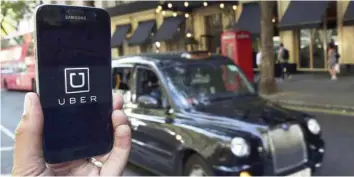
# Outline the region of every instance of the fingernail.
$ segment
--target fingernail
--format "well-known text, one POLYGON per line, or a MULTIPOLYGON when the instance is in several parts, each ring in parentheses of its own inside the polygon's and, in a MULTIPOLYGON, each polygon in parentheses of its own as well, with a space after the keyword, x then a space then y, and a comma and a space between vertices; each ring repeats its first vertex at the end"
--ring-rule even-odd
POLYGON ((28 114, 31 108, 31 100, 29 96, 28 95, 28 94, 25 95, 24 104, 24 110, 23 114, 26 114, 24 115, 28 114))

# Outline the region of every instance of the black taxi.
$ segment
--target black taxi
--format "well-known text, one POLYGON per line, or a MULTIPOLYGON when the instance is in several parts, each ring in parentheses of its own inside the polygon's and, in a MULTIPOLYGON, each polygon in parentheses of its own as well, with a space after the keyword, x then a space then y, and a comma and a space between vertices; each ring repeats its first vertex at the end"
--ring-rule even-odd
POLYGON ((284 108, 259 96, 256 88, 246 77, 240 68, 230 59, 221 55, 206 53, 168 53, 166 54, 144 54, 119 58, 112 60, 113 74, 113 90, 122 94, 125 101, 123 108, 132 126, 132 149, 129 161, 158 175, 189 176, 259 176, 263 175, 272 176, 276 175, 289 176, 309 176, 320 167, 324 154, 324 142, 322 138, 320 126, 314 117, 305 113, 284 108))

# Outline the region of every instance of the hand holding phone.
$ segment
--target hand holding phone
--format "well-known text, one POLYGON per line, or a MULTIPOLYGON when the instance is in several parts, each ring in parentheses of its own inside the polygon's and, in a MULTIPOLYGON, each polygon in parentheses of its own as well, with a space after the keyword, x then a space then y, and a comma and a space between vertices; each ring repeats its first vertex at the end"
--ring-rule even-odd
POLYGON ((46 164, 43 154, 42 143, 43 125, 44 119, 39 98, 36 93, 29 93, 25 95, 24 112, 20 122, 16 131, 14 157, 14 161, 12 173, 13 176, 57 176, 86 176, 90 175, 99 176, 117 176, 122 175, 124 169, 127 162, 131 146, 131 134, 129 126, 127 124, 128 121, 124 113, 120 109, 123 103, 123 99, 119 96, 115 95, 113 101, 113 111, 111 119, 114 127, 114 148, 107 154, 95 157, 99 161, 103 163, 102 168, 92 165, 88 160, 84 159, 58 164, 46 164))
POLYGON ((110 118, 112 113, 112 98, 111 45, 110 41, 111 37, 111 31, 110 16, 105 10, 97 8, 59 5, 43 5, 38 7, 35 13, 36 78, 37 91, 41 105, 44 118, 43 135, 43 153, 45 161, 52 164, 88 158, 106 153, 110 151, 113 145, 113 134, 112 123, 110 118))

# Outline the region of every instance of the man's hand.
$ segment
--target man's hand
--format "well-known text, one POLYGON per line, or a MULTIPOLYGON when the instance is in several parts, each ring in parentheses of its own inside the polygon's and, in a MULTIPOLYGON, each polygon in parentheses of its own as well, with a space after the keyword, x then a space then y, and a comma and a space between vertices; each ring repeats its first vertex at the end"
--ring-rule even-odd
POLYGON ((43 122, 43 115, 38 96, 34 93, 29 93, 25 95, 24 112, 16 131, 14 157, 14 163, 12 171, 12 175, 17 176, 40 176, 38 175, 51 176, 58 175, 63 176, 67 175, 74 176, 86 176, 90 175, 99 176, 118 176, 122 175, 127 162, 131 146, 131 132, 126 115, 124 113, 121 109, 123 104, 123 99, 119 96, 114 96, 112 119, 114 131, 114 145, 111 151, 107 154, 93 158, 104 164, 101 169, 85 159, 72 161, 59 164, 46 164, 46 163, 43 157, 42 140, 43 122))

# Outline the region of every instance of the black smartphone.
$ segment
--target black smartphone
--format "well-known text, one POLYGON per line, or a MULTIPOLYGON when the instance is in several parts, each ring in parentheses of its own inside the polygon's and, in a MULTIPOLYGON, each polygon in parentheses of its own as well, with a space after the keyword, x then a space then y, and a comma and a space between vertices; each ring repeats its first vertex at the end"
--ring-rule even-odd
POLYGON ((39 96, 44 116, 43 145, 45 160, 49 163, 58 163, 91 157, 109 152, 113 145, 113 130, 111 118, 112 110, 111 55, 111 48, 110 44, 111 32, 110 18, 108 13, 103 9, 87 7, 83 7, 59 5, 43 5, 36 8, 35 17, 36 65, 36 76, 37 92, 39 96))

